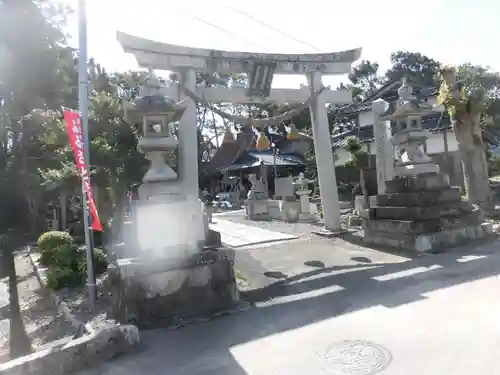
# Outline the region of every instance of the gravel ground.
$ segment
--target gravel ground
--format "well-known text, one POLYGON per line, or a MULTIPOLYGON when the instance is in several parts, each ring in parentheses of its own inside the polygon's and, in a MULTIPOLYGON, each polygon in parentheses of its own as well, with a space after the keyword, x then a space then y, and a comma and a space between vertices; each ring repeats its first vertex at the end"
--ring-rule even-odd
POLYGON ((85 287, 63 289, 57 292, 58 296, 65 302, 70 309, 75 319, 88 325, 95 330, 101 329, 115 325, 117 325, 116 321, 108 317, 108 312, 111 305, 111 295, 106 283, 107 275, 103 274, 97 280, 97 303, 93 308, 89 302, 87 291, 85 287))
MULTIPOLYGON (((35 350, 46 343, 68 336, 73 335, 74 330, 71 324, 65 320, 63 316, 58 312, 46 290, 42 288, 25 253, 21 253, 16 256, 15 261, 16 270, 18 278, 18 289, 21 309, 26 331, 30 338, 32 345, 35 350)), ((8 338, 9 334, 7 325, 6 331, 0 332, 0 357, 5 360, 9 359, 2 355, 8 353, 8 338)), ((7 308, 2 313, 7 317, 9 313, 7 308)))

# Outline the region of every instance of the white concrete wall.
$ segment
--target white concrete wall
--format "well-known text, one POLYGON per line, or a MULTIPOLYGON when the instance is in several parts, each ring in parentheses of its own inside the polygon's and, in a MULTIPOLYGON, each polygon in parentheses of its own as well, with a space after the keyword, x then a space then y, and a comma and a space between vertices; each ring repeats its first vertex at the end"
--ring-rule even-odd
POLYGON ((427 100, 427 104, 434 105, 437 103, 437 96, 431 96, 433 97, 428 97, 427 100))
MULTIPOLYGON (((427 153, 430 155, 442 153, 445 151, 444 148, 443 133, 439 132, 437 133, 431 133, 427 141, 427 153)), ((343 148, 335 150, 336 159, 334 164, 337 166, 342 166, 351 159, 351 154, 343 148)), ((452 130, 447 132, 448 146, 448 151, 452 152, 458 150, 458 143, 452 130)), ((375 151, 374 143, 372 140, 370 148, 371 154, 374 155, 375 151)), ((367 144, 363 144, 363 150, 368 151, 368 147, 367 144)))
MULTIPOLYGON (((427 153, 431 155, 440 153, 444 152, 444 146, 443 135, 442 131, 437 133, 433 133, 427 140, 427 153)), ((448 151, 452 152, 458 150, 458 143, 455 136, 454 132, 450 130, 447 134, 448 151)))
POLYGON ((369 111, 361 112, 358 117, 359 121, 359 126, 362 127, 370 125, 373 125, 374 121, 374 114, 371 110, 369 111))

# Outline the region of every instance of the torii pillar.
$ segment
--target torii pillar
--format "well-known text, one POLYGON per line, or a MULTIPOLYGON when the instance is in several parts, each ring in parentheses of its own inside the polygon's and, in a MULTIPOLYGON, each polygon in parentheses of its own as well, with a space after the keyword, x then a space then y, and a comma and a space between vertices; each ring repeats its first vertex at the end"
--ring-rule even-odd
MULTIPOLYGON (((312 127, 319 184, 323 209, 324 229, 324 233, 330 233, 334 235, 343 232, 341 225, 340 210, 336 178, 334 158, 332 148, 326 104, 322 93, 311 103, 310 110, 312 127)), ((318 92, 323 87, 322 80, 322 76, 320 72, 307 73, 308 84, 313 92, 318 92)))

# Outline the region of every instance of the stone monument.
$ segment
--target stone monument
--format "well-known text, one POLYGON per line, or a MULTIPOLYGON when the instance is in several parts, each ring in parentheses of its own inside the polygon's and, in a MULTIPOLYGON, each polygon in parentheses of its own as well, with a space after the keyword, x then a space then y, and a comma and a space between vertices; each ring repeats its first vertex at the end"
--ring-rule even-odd
POLYGON ((320 220, 316 205, 312 205, 310 201, 309 196, 313 190, 308 189, 309 180, 305 179, 304 173, 299 173, 297 180, 293 183, 296 188, 295 195, 299 196, 300 202, 300 210, 299 221, 308 222, 316 222, 320 220), (315 211, 313 207, 316 207, 315 211))
MULTIPOLYGON (((423 146, 426 141, 428 133, 422 129, 421 118, 437 110, 426 103, 418 101, 413 95, 412 88, 405 79, 399 91, 399 99, 394 113, 382 116, 389 107, 383 103, 376 104, 380 113, 379 122, 396 121, 396 132, 392 140, 400 152, 395 164, 394 172, 395 176, 391 178, 391 162, 382 163, 382 158, 387 158, 390 154, 388 145, 377 146, 377 174, 381 173, 378 183, 386 185, 378 188, 385 193, 371 197, 370 208, 362 212, 362 223, 364 231, 364 239, 367 243, 425 252, 433 252, 444 247, 462 243, 470 239, 483 237, 492 231, 491 225, 483 223, 481 211, 462 199, 458 187, 450 187, 449 177, 441 173, 438 167, 425 152, 423 146)), ((387 133, 382 138, 387 142, 387 133)))
POLYGON ((289 177, 278 177, 274 179, 275 185, 275 194, 274 199, 279 200, 286 200, 287 198, 294 197, 294 191, 293 180, 291 176, 287 176, 289 177))
POLYGON ((272 219, 282 220, 286 222, 296 222, 299 220, 300 210, 300 203, 296 197, 292 176, 287 177, 275 178, 275 196, 268 201, 269 214, 272 219))
POLYGON ((246 218, 250 220, 265 220, 269 219, 269 213, 267 191, 265 186, 261 179, 257 179, 256 174, 249 175, 249 181, 252 185, 250 190, 247 196, 246 205, 246 218))
MULTIPOLYGON (((239 301, 233 268, 234 254, 232 250, 220 248, 220 236, 207 228, 203 205, 192 188, 186 189, 184 184, 186 163, 178 163, 177 172, 165 162, 167 153, 171 156, 176 150, 190 146, 181 136, 187 132, 176 131, 172 123, 181 120, 187 108, 185 102, 176 103, 158 92, 158 82, 152 76, 136 101, 124 103, 125 119, 133 123, 143 122, 143 136, 140 140, 138 147, 152 163, 144 177, 134 215, 130 220, 135 226, 135 253, 127 258, 120 257, 109 266, 110 283, 114 290, 112 307, 115 317, 122 323, 132 322, 140 327, 150 327, 181 324, 183 320, 210 315, 221 310, 232 308, 239 301)), ((186 124, 181 122, 181 126, 190 126, 196 128, 196 123, 186 124)), ((185 150, 179 152, 186 155, 185 150)), ((196 148, 190 153, 196 153, 196 148)))

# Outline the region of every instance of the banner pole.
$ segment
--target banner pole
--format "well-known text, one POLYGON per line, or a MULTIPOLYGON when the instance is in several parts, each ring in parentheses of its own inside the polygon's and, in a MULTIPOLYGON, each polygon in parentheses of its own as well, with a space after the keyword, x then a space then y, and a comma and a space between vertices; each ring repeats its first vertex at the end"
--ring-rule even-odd
MULTIPOLYGON (((86 4, 86 0, 78 0, 78 33, 79 39, 78 78, 79 83, 78 88, 78 96, 79 110, 81 117, 85 160, 87 167, 90 173, 89 137, 88 120, 88 85, 87 56, 87 27, 86 4)), ((87 264, 87 283, 89 298, 91 305, 95 306, 97 296, 96 289, 96 281, 94 269, 94 265, 92 239, 93 233, 90 226, 90 212, 87 194, 83 178, 82 179, 82 196, 85 240, 87 264)))

